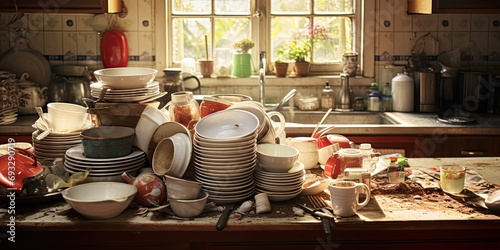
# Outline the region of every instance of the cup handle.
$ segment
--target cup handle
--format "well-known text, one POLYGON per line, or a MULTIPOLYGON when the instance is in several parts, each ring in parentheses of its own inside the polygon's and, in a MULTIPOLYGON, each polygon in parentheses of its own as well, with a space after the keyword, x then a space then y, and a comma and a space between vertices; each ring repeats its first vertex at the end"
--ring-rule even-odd
POLYGON ((270 122, 270 126, 274 128, 275 131, 276 136, 278 136, 285 130, 286 122, 285 117, 279 112, 275 111, 271 111, 267 113, 267 115, 269 118, 270 122), (272 126, 272 119, 270 119, 274 116, 277 116, 279 119, 280 125, 277 129, 272 126))
MULTIPOLYGON (((365 200, 361 203, 360 204, 357 200, 357 210, 362 208, 366 206, 369 202, 371 198, 371 195, 369 187, 365 184, 363 183, 359 183, 358 182, 357 187, 360 187, 365 190, 365 194, 366 194, 365 200)), ((358 191, 358 195, 359 197, 359 193, 358 191)))

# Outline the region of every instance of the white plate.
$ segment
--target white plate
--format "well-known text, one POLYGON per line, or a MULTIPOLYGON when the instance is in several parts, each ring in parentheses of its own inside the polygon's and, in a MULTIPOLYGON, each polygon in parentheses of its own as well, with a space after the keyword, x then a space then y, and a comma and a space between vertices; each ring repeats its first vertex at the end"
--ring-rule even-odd
POLYGON ((256 136, 256 131, 260 124, 258 118, 250 112, 241 110, 223 110, 204 117, 198 121, 195 127, 196 134, 203 138, 215 140, 225 140, 236 139, 250 135, 256 136))
MULTIPOLYGON (((266 191, 269 200, 271 201, 278 202, 286 201, 290 200, 294 198, 301 193, 302 189, 300 189, 295 192, 296 193, 286 194, 275 194, 267 192, 266 191)), ((261 193, 261 192, 256 190, 256 193, 261 193)))
POLYGON ((84 153, 83 147, 82 145, 78 145, 67 150, 66 152, 66 156, 80 161, 87 162, 115 162, 145 157, 145 153, 137 148, 133 148, 132 153, 128 155, 120 157, 112 158, 90 158, 85 156, 84 153))
POLYGON ((94 168, 117 168, 124 167, 141 163, 144 163, 146 159, 144 158, 140 158, 123 161, 111 162, 96 162, 80 161, 69 157, 65 157, 65 162, 74 166, 85 166, 85 170, 87 167, 94 168))
POLYGON ((247 199, 253 196, 255 192, 253 189, 251 189, 247 191, 247 192, 240 195, 218 195, 210 194, 209 192, 209 200, 215 202, 215 203, 220 205, 227 204, 235 203, 246 200, 247 199))
POLYGON ((145 161, 137 163, 123 167, 111 168, 101 169, 93 167, 91 167, 83 165, 76 165, 70 164, 66 160, 64 164, 65 168, 75 171, 79 171, 82 172, 86 171, 87 168, 91 168, 91 172, 88 174, 92 175, 101 174, 113 175, 136 170, 139 168, 143 167, 145 163, 145 161))

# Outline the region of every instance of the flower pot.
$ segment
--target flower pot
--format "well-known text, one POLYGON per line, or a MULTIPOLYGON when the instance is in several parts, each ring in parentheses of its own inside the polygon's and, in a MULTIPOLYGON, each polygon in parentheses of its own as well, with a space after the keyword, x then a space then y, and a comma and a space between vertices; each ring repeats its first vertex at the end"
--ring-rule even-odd
POLYGON ((295 72, 297 76, 304 76, 308 75, 310 66, 310 63, 308 62, 295 62, 294 66, 295 72))
POLYGON ((247 53, 235 53, 234 55, 233 53, 232 74, 235 77, 250 77, 252 72, 251 59, 251 55, 247 53))
POLYGON ((286 77, 287 73, 288 65, 290 64, 281 62, 276 62, 275 65, 275 72, 277 77, 286 77))

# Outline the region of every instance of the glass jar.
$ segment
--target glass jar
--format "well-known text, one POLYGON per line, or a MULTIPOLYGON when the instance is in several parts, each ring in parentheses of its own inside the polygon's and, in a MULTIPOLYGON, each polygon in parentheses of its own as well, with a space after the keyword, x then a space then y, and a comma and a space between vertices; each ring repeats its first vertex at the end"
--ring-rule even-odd
POLYGON ((356 111, 363 111, 365 110, 364 99, 363 97, 355 97, 353 105, 353 110, 356 111))
POLYGON ((169 106, 169 113, 171 121, 175 121, 183 125, 190 130, 194 126, 195 122, 200 119, 200 110, 198 102, 194 98, 192 92, 186 91, 176 92, 171 95, 172 99, 169 106))

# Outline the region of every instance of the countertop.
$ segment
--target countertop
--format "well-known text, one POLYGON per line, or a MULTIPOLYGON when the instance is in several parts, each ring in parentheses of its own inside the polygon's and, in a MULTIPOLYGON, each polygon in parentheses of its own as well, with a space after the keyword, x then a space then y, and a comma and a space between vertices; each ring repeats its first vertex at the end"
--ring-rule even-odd
MULTIPOLYGON (((266 214, 258 215, 250 213, 239 219, 230 218, 225 228, 219 232, 214 227, 221 212, 205 213, 191 220, 175 220, 167 217, 158 212, 150 212, 144 215, 135 214, 136 209, 130 207, 117 217, 105 220, 91 220, 84 218, 62 201, 57 201, 24 208, 11 203, 8 209, 0 208, 1 225, 0 230, 0 247, 4 248, 25 249, 41 247, 55 249, 63 248, 80 249, 205 249, 256 249, 265 250, 285 249, 289 250, 316 249, 360 249, 374 246, 378 249, 435 249, 449 247, 456 249, 500 249, 500 212, 495 212, 482 208, 470 207, 458 199, 454 199, 438 190, 432 190, 419 194, 400 193, 386 194, 373 194, 368 205, 358 211, 358 215, 352 217, 335 219, 335 226, 330 234, 325 234, 322 223, 309 215, 301 216, 294 215, 292 211, 294 204, 290 202, 271 202, 272 211, 266 214)), ((494 158, 421 158, 409 159, 410 169, 429 168, 436 167, 445 163, 458 162, 479 173, 497 189, 500 184, 500 157, 494 158)), ((299 202, 306 200, 302 197, 296 197, 299 202)))

